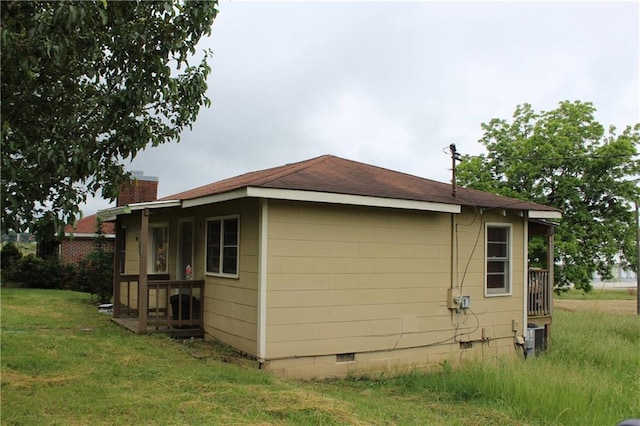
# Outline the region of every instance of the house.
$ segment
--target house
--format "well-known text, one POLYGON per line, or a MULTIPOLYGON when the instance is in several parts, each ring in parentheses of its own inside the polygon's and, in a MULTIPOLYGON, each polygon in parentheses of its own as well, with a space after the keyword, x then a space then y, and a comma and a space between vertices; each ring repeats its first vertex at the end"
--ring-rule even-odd
POLYGON ((450 185, 333 156, 327 155, 300 162, 249 173, 148 202, 124 205, 99 212, 101 217, 115 222, 117 239, 123 248, 114 282, 114 320, 138 333, 159 332, 216 339, 256 359, 259 367, 284 377, 328 377, 384 371, 394 373, 413 368, 436 368, 445 361, 452 363, 473 358, 521 354, 517 348, 533 322, 548 338, 551 324, 553 269, 528 270, 528 240, 534 234, 546 238, 549 264, 553 266, 553 224, 548 221, 562 217, 554 208, 459 187, 454 197, 450 185))
MULTIPOLYGON (((94 250, 94 243, 97 235, 97 215, 93 214, 82 218, 77 222, 75 226, 71 225, 66 226, 64 230, 64 237, 59 240, 59 258, 62 263, 76 263, 85 258, 88 254, 94 250)), ((102 223, 102 233, 105 239, 105 250, 113 251, 115 240, 114 224, 109 222, 102 223)))

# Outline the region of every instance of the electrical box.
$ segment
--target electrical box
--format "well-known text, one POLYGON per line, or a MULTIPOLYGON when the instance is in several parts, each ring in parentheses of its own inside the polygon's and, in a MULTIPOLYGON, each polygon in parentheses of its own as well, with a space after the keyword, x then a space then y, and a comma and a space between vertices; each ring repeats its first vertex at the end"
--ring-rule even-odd
POLYGON ((454 294, 454 289, 448 289, 448 308, 457 310, 466 309, 470 308, 470 296, 454 294))
POLYGON ((459 306, 463 309, 467 309, 470 308, 470 296, 461 296, 461 301, 459 306))

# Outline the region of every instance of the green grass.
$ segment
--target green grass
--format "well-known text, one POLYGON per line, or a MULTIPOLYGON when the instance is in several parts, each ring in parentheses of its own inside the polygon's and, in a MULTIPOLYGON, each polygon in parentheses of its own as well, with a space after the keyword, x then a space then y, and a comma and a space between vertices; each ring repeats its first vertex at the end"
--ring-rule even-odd
POLYGON ((416 373, 398 377, 352 378, 340 380, 294 381, 280 380, 256 368, 223 346, 197 340, 174 340, 158 335, 135 335, 111 322, 107 316, 97 312, 88 295, 67 291, 2 289, 1 424, 56 424, 65 425, 94 424, 349 424, 522 425, 573 424, 612 425, 623 419, 640 413, 640 321, 637 317, 595 313, 555 311, 552 347, 548 355, 531 359, 467 364, 455 371, 444 367, 442 372, 428 375, 416 373))
POLYGON ((629 289, 601 289, 595 288, 589 292, 585 292, 581 290, 571 289, 558 295, 554 295, 555 298, 573 300, 636 300, 636 290, 631 288, 629 289))

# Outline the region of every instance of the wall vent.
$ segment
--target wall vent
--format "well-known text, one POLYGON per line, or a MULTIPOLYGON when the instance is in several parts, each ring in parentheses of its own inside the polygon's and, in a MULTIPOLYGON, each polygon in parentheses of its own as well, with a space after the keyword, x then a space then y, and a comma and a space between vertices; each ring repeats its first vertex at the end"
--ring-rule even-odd
POLYGON ((355 360, 355 353, 345 353, 341 354, 337 354, 336 357, 336 361, 337 363, 354 362, 355 360))
POLYGON ((473 343, 469 341, 465 342, 461 341, 460 344, 460 349, 471 349, 473 347, 473 343))

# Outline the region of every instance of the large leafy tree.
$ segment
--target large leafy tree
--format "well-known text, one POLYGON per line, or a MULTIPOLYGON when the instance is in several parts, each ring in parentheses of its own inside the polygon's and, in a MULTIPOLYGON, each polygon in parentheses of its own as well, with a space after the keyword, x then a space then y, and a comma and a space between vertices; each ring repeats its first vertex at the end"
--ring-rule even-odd
MULTIPOLYGON (((557 286, 570 284, 588 291, 591 287, 590 282, 594 273, 603 278, 611 278, 611 266, 619 259, 634 269, 636 264, 634 203, 640 200, 638 177, 640 173, 640 160, 637 155, 640 145, 640 124, 629 126, 618 134, 613 126, 607 130, 593 117, 596 110, 592 103, 563 101, 555 110, 535 112, 528 103, 517 107, 511 121, 497 118, 482 124, 483 135, 479 142, 485 146, 488 154, 464 158, 458 169, 458 176, 461 184, 483 190, 554 206, 563 211, 563 218, 556 228, 555 245, 557 286)), ((534 250, 539 246, 532 244, 534 250)))
POLYGON ((39 223, 41 232, 55 230, 62 223, 71 223, 78 214, 78 204, 101 189, 104 196, 113 199, 120 185, 128 179, 122 160, 133 158, 143 148, 178 140, 183 129, 191 126, 202 106, 208 106, 206 79, 210 71, 206 61, 210 52, 205 51, 202 59, 193 63, 198 41, 210 32, 217 10, 217 1, 101 1, 1 1, 1 92, 2 172, 1 179, 2 229, 21 230, 39 223))

